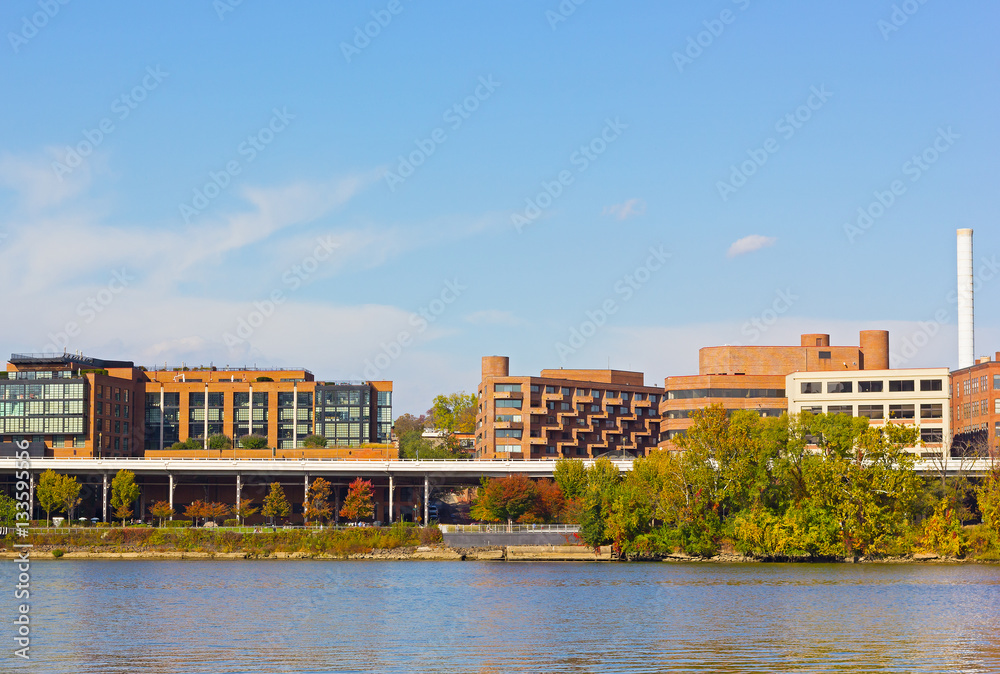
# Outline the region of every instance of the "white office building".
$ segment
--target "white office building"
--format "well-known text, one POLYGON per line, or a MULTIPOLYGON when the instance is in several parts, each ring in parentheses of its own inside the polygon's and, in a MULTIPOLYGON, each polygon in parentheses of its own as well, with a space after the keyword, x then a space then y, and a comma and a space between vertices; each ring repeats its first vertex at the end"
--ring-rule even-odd
POLYGON ((922 368, 854 371, 795 372, 786 376, 786 390, 789 414, 796 414, 806 410, 815 413, 837 413, 868 418, 873 425, 880 425, 890 422, 918 426, 923 446, 912 450, 926 457, 939 455, 951 438, 950 374, 948 368, 922 368))

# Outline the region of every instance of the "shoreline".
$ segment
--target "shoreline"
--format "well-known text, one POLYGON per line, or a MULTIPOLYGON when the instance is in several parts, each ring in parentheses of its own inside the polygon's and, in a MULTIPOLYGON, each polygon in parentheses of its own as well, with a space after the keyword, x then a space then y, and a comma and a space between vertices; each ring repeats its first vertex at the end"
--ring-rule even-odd
MULTIPOLYGON (((757 559, 736 554, 724 554, 708 558, 674 554, 655 559, 620 560, 614 557, 609 546, 602 547, 599 553, 584 546, 529 546, 493 546, 481 548, 453 548, 445 546, 427 546, 381 549, 344 555, 298 551, 275 551, 262 554, 250 551, 113 550, 77 549, 64 550, 58 558, 52 554, 53 550, 62 550, 56 546, 41 545, 32 549, 31 561, 51 561, 89 559, 153 560, 234 560, 265 561, 282 560, 353 561, 469 561, 492 562, 580 562, 749 564, 936 564, 955 565, 978 564, 998 564, 1000 560, 943 557, 933 553, 919 553, 906 557, 882 558, 787 559, 773 560, 757 559)), ((19 551, 0 550, 0 559, 18 559, 19 551)))

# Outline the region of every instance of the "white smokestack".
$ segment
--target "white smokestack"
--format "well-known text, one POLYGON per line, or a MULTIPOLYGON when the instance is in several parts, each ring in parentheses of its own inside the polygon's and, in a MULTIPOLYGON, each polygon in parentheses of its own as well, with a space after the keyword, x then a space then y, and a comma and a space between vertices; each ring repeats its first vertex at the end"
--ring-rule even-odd
POLYGON ((973 287, 974 283, 973 260, 973 229, 958 229, 957 234, 957 267, 958 271, 957 282, 958 319, 959 369, 974 366, 974 294, 973 287))

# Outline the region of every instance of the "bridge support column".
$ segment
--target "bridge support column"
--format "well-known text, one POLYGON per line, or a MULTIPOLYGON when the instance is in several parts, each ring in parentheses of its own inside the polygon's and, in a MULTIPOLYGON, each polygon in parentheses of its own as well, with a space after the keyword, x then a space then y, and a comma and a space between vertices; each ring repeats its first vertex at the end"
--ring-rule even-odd
POLYGON ((29 520, 33 519, 34 507, 34 472, 29 470, 29 520))
POLYGON ((102 521, 107 523, 108 519, 107 517, 108 495, 108 476, 106 472, 102 474, 103 489, 102 490, 102 521))
POLYGON ((422 524, 426 527, 428 525, 429 507, 429 476, 425 474, 424 479, 423 520, 422 524))
POLYGON ((240 472, 236 472, 236 513, 238 518, 242 521, 242 514, 240 510, 241 503, 242 481, 240 472))
MULTIPOLYGON (((174 477, 172 473, 168 473, 168 495, 169 505, 171 509, 173 509, 174 503, 174 477)), ((173 518, 171 515, 171 521, 173 518)))
POLYGON ((394 507, 394 480, 392 474, 389 475, 388 502, 389 506, 388 523, 391 524, 393 523, 394 513, 393 511, 394 507))

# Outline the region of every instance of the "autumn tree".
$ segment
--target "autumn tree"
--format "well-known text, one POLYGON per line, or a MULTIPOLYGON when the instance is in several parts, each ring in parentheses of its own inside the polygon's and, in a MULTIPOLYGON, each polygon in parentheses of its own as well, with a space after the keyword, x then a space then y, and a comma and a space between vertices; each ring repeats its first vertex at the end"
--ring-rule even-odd
POLYGON ((81 486, 77 479, 68 475, 63 475, 59 489, 60 504, 67 516, 68 523, 72 522, 75 511, 75 507, 81 502, 80 495, 81 486))
POLYGON ((279 482, 275 482, 270 485, 270 490, 265 499, 263 505, 262 514, 266 517, 271 518, 272 522, 277 518, 285 517, 291 512, 291 506, 279 482))
POLYGON ((199 523, 199 520, 206 519, 210 516, 210 509, 208 504, 200 500, 195 500, 185 508, 185 516, 191 519, 193 525, 197 527, 199 523))
POLYGON ((150 511, 151 515, 156 518, 159 519, 161 528, 163 525, 165 520, 173 516, 175 512, 173 508, 168 501, 157 501, 151 506, 150 511))
POLYGON ((259 508, 253 505, 252 499, 248 498, 242 498, 240 501, 234 513, 239 521, 240 525, 242 525, 246 518, 250 517, 258 512, 259 508))
POLYGON ((231 507, 227 504, 219 502, 207 503, 205 510, 207 517, 218 525, 218 520, 223 520, 228 517, 231 512, 231 507))
POLYGON ((537 491, 535 500, 527 514, 520 517, 517 521, 526 522, 529 516, 533 522, 550 523, 558 521, 564 509, 565 501, 561 488, 556 482, 546 479, 541 479, 536 484, 537 491))
POLYGON ((472 517, 479 520, 497 522, 507 521, 508 530, 512 530, 512 523, 530 510, 535 504, 538 497, 538 486, 525 474, 514 474, 507 477, 485 480, 479 490, 471 511, 472 517))
POLYGON ((331 486, 329 482, 322 478, 317 478, 310 485, 306 494, 306 499, 303 505, 304 518, 307 523, 312 520, 319 520, 321 523, 330 517, 332 513, 329 503, 329 499, 331 491, 331 486))
POLYGON ((373 502, 374 493, 371 481, 364 480, 357 478, 350 485, 342 507, 339 512, 340 516, 352 521, 358 521, 373 515, 374 511, 373 502))
POLYGON ((401 437, 405 434, 414 431, 418 431, 422 433, 429 423, 429 418, 425 415, 416 416, 408 413, 400 416, 396 419, 393 428, 393 432, 397 437, 401 437))
POLYGON ((122 468, 115 476, 112 481, 112 491, 111 504, 115 511, 115 516, 122 520, 123 528, 127 518, 132 515, 132 505, 139 496, 140 490, 135 481, 135 474, 131 471, 122 468))

